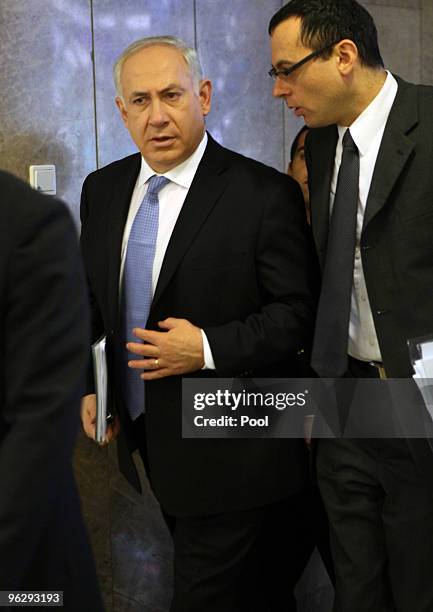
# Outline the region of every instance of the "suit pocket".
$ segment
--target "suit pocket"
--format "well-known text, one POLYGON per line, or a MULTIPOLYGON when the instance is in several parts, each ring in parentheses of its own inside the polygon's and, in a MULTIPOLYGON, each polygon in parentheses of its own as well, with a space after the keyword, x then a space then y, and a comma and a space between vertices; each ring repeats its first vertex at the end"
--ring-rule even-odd
POLYGON ((428 217, 433 214, 433 192, 426 194, 420 199, 413 198, 410 204, 407 204, 403 207, 401 207, 399 212, 402 223, 410 222, 416 219, 420 219, 424 217, 428 217))
POLYGON ((414 258, 413 265, 426 265, 430 268, 433 266, 432 253, 433 255, 433 210, 432 212, 412 219, 402 223, 402 229, 398 241, 398 249, 403 252, 405 258, 414 258))

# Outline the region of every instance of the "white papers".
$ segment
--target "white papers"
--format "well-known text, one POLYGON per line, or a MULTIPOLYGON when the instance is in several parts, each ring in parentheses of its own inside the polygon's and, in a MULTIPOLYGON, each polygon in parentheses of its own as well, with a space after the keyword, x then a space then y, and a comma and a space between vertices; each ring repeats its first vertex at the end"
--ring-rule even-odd
POLYGON ((419 377, 424 378, 428 378, 433 379, 433 357, 428 359, 420 359, 415 361, 413 365, 415 372, 419 377))
POLYGON ((422 359, 431 360, 433 359, 433 340, 421 343, 421 345, 422 359))
POLYGON ((92 345, 92 353, 95 384, 96 398, 96 442, 101 443, 105 440, 107 426, 107 373, 106 350, 106 336, 104 335, 92 345))
POLYGON ((433 421, 433 337, 425 337, 409 341, 409 349, 411 353, 412 363, 415 373, 413 377, 423 398, 427 410, 433 421))
POLYGON ((413 377, 423 398, 425 406, 433 422, 433 389, 432 380, 425 379, 421 377, 416 373, 413 377))

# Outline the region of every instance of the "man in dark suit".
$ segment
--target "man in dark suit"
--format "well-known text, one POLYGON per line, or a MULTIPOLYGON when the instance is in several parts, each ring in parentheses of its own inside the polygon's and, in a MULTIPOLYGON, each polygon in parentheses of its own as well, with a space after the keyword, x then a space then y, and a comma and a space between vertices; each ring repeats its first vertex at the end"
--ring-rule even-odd
MULTIPOLYGON (((120 467, 132 484, 140 487, 130 454, 138 446, 152 486, 173 536, 175 554, 173 611, 220 612, 266 610, 276 595, 266 590, 269 571, 276 556, 290 547, 294 555, 301 533, 297 533, 297 517, 302 511, 301 499, 306 476, 306 458, 303 440, 182 440, 181 427, 181 377, 242 377, 291 375, 296 350, 310 339, 314 309, 314 267, 300 190, 294 181, 270 168, 221 147, 205 132, 204 117, 210 110, 211 82, 202 79, 196 52, 177 39, 166 37, 140 40, 127 49, 114 67, 121 117, 141 152, 109 165, 86 178, 82 195, 82 246, 93 306, 93 337, 107 333, 112 406, 120 422, 118 449, 120 467), (146 286, 148 291, 138 295, 134 289, 146 286), (259 559, 259 550, 266 550, 268 557, 259 559)), ((91 373, 82 412, 85 431, 94 438, 94 399, 91 373)))
MULTIPOLYGON (((321 376, 358 378, 410 377, 412 373, 407 347, 407 339, 433 332, 433 249, 433 176, 431 170, 433 155, 433 88, 409 84, 385 70, 378 46, 376 29, 370 14, 354 0, 292 0, 271 19, 272 74, 276 79, 274 91, 311 129, 306 141, 313 233, 322 268, 322 284, 312 356, 312 366, 321 376)), ((330 522, 337 583, 335 610, 355 612, 433 610, 433 586, 430 569, 433 563, 433 460, 426 440, 343 439, 318 441, 317 468, 319 483, 330 522)), ((379 406, 372 405, 368 408, 375 414, 379 406)))
POLYGON ((0 171, 0 291, 1 295, 0 354, 0 591, 48 590, 64 591, 64 609, 71 611, 82 610, 94 612, 102 609, 90 547, 83 522, 72 466, 72 458, 79 419, 79 403, 84 381, 84 363, 88 348, 88 312, 85 295, 85 288, 75 229, 68 213, 59 201, 39 194, 11 175, 0 171))

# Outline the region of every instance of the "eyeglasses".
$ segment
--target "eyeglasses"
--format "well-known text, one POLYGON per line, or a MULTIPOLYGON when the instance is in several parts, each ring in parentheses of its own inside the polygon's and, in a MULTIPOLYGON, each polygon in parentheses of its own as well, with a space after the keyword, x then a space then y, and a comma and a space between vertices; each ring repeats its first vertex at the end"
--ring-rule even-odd
POLYGON ((306 63, 319 56, 325 51, 341 41, 337 40, 313 52, 295 64, 288 68, 276 69, 273 67, 268 71, 268 75, 274 79, 279 78, 285 80, 296 70, 306 63))

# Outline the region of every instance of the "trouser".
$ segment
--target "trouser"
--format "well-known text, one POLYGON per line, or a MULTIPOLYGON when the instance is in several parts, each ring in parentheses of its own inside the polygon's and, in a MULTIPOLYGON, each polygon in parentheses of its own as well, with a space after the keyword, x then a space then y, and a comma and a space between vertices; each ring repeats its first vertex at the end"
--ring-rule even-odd
POLYGON ((299 531, 299 514, 302 510, 303 495, 294 495, 282 501, 259 508, 203 517, 176 518, 173 532, 174 552, 174 594, 170 612, 286 612, 296 611, 296 603, 293 593, 299 574, 297 567, 305 542, 299 531))
MULTIPOLYGON (((323 439, 318 441, 317 456, 317 477, 330 525, 330 538, 336 576, 335 612, 432 612, 433 606, 433 488, 417 467, 406 439, 323 439)), ((374 371, 351 360, 352 376, 363 377, 363 366, 366 378, 374 371)))
MULTIPOLYGON (((306 489, 280 501, 257 508, 206 516, 177 517, 161 510, 172 536, 174 545, 174 592, 170 612, 296 612, 296 602, 293 591, 313 549, 316 536, 315 526, 311 525, 311 491, 306 489)), ((152 477, 147 456, 144 416, 136 420, 135 428, 140 434, 137 438, 140 453, 151 485, 152 477)))

